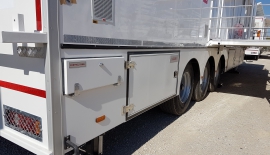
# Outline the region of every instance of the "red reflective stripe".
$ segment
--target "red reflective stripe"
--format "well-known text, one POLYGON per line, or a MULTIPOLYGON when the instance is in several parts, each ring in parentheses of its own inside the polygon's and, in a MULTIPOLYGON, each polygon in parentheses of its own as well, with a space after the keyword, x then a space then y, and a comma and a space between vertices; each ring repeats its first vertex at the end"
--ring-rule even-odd
POLYGON ((1 81, 0 79, 0 87, 2 87, 10 89, 21 92, 37 96, 44 98, 46 98, 46 91, 38 89, 25 86, 11 83, 9 82, 1 81))
POLYGON ((35 1, 36 9, 36 25, 37 31, 41 31, 42 29, 42 24, 41 9, 41 0, 37 0, 35 1))

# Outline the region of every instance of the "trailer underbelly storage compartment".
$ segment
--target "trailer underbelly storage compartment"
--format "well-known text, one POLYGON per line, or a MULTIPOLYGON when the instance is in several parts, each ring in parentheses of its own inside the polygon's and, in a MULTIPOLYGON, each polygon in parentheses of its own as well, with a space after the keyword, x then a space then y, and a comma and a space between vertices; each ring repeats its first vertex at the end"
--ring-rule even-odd
POLYGON ((171 97, 176 96, 177 91, 176 89, 178 74, 179 51, 175 53, 166 53, 138 54, 134 53, 129 55, 129 61, 134 62, 135 66, 129 69, 129 73, 128 76, 129 80, 128 87, 128 105, 134 106, 133 110, 128 113, 128 117, 132 117, 132 116, 137 114, 158 103, 163 103, 161 102, 171 97), (160 62, 164 62, 161 65, 160 62))
POLYGON ((121 113, 121 109, 125 106, 126 98, 125 94, 126 90, 124 82, 125 82, 124 69, 124 57, 104 57, 100 58, 88 58, 84 59, 80 58, 76 59, 63 59, 64 65, 64 81, 65 93, 63 105, 64 112, 63 117, 65 121, 63 125, 67 135, 71 135, 71 141, 75 142, 77 145, 81 145, 101 134, 118 125, 125 121, 125 116, 121 113), (106 119, 99 123, 97 119, 104 116, 106 119), (78 130, 78 127, 82 129, 78 130))
POLYGON ((237 49, 229 49, 228 56, 228 63, 227 70, 229 70, 238 66, 243 62, 245 53, 244 54, 244 50, 240 48, 235 48, 237 49))
POLYGON ((191 100, 200 101, 206 97, 207 91, 215 91, 219 83, 221 74, 242 64, 244 57, 244 49, 255 44, 267 46, 269 42, 259 42, 245 43, 251 37, 247 29, 252 24, 254 0, 236 1, 233 5, 230 0, 224 0, 223 4, 216 1, 202 1, 179 0, 169 1, 143 0, 136 1, 128 0, 38 0, 29 1, 12 0, 11 3, 5 3, 0 5, 0 50, 0 136, 9 140, 38 155, 62 155, 71 151, 78 155, 84 152, 102 154, 104 133, 154 107, 159 106, 165 112, 181 116, 186 112, 191 100), (230 11, 235 8, 240 11, 230 11))

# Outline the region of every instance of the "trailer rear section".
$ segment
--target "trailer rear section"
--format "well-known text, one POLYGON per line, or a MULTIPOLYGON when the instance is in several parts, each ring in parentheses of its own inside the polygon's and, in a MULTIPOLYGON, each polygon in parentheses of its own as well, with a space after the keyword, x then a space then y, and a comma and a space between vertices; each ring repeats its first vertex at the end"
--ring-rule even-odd
MULTIPOLYGON (((48 131, 48 123, 46 99, 46 85, 44 64, 46 59, 42 58, 23 57, 17 53, 17 47, 25 46, 29 47, 38 47, 39 45, 29 42, 30 43, 22 42, 17 43, 1 44, 0 66, 1 74, 0 82, 1 102, 0 100, 1 106, 0 105, 1 112, 0 135, 5 138, 33 152, 40 152, 40 154, 50 154, 49 148, 48 131)), ((10 2, 0 7, 2 24, 0 26, 0 31, 19 31, 34 32, 36 29, 36 7, 35 1, 26 2, 30 9, 24 9, 20 6, 25 6, 25 3, 20 1, 14 1, 14 3, 10 2)), ((16 38, 19 39, 27 39, 25 38, 16 38)))
MULTIPOLYGON (((212 7, 218 7, 222 4, 210 1, 191 2, 187 0, 181 1, 157 1, 147 0, 136 2, 130 0, 120 1, 108 0, 100 1, 92 0, 64 1, 37 1, 22 2, 18 0, 14 0, 13 3, 6 3, 4 8, 0 8, 0 13, 7 15, 0 18, 5 24, 0 25, 1 36, 0 53, 0 94, 0 113, 0 136, 5 138, 36 154, 46 155, 53 154, 57 155, 64 154, 72 150, 77 154, 84 152, 102 154, 103 134, 113 128, 131 119, 156 106, 169 113, 181 115, 185 112, 191 100, 200 101, 204 99, 208 91, 214 91, 218 85, 221 74, 242 64, 244 57, 244 51, 242 47, 217 45, 211 47, 205 46, 209 39, 215 39, 221 37, 234 36, 235 31, 225 31, 215 28, 221 26, 223 22, 212 17, 221 12, 222 6, 216 13, 212 7), (23 9, 23 5, 27 5, 30 9, 23 9)), ((224 11, 224 15, 230 16, 230 11, 224 11)), ((244 24, 250 23, 248 19, 244 18, 244 24)), ((221 5, 231 6, 231 3, 227 2, 221 5)), ((227 27, 231 27, 231 23, 226 23, 227 27)), ((239 12, 232 16, 238 16, 239 12)))

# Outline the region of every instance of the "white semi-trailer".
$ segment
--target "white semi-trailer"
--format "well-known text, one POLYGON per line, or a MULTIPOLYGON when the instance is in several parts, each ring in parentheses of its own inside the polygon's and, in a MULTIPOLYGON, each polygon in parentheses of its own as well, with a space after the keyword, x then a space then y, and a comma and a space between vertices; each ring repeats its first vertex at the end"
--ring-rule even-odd
MULTIPOLYGON (((222 0, 218 1, 204 0, 107 0, 9 0, 1 2, 0 9, 0 73, 0 136, 5 138, 36 154, 43 155, 61 155, 73 149, 75 154, 85 152, 102 154, 103 134, 107 131, 127 121, 156 106, 160 106, 163 111, 177 115, 182 115, 186 110, 191 100, 200 101, 205 98, 207 91, 214 91, 219 82, 220 74, 238 66, 243 62, 244 54, 243 48, 259 42, 248 42, 243 39, 249 38, 248 29, 252 21, 254 0, 222 0), (241 39, 236 42, 229 39, 241 39)), ((264 46, 266 42, 260 43, 264 46)))

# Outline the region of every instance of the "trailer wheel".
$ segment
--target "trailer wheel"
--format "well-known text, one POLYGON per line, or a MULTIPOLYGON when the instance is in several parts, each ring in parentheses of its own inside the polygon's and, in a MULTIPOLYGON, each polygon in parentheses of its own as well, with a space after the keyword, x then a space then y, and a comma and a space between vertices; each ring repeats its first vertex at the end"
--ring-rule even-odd
POLYGON ((202 84, 200 84, 200 80, 197 80, 195 84, 194 92, 193 96, 193 100, 198 101, 200 101, 204 99, 208 90, 209 86, 210 78, 210 65, 208 61, 205 67, 204 72, 204 73, 202 81, 202 84))
POLYGON ((221 61, 219 61, 216 73, 217 75, 210 81, 209 88, 210 93, 211 92, 215 91, 218 86, 218 85, 220 81, 221 71, 222 71, 221 66, 221 61))
POLYGON ((180 85, 180 95, 179 95, 168 101, 160 105, 161 110, 162 110, 165 112, 181 116, 185 112, 189 105, 192 97, 194 84, 194 76, 193 69, 191 65, 192 64, 188 64, 185 69, 183 73, 182 78, 180 85))

